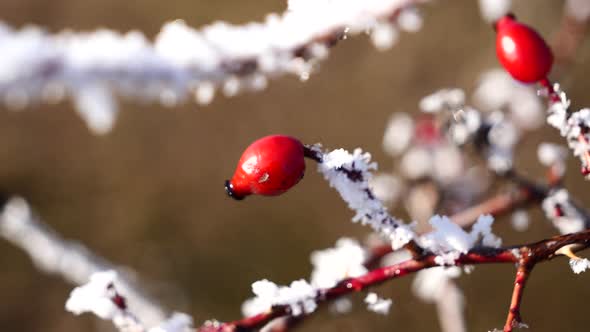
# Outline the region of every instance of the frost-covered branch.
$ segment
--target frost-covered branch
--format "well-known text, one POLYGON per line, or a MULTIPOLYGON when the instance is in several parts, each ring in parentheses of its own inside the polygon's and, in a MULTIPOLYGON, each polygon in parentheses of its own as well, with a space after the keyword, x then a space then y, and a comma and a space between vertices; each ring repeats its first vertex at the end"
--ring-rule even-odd
POLYGON ((302 80, 306 80, 319 62, 327 57, 329 47, 348 36, 369 32, 375 45, 380 49, 390 48, 397 37, 397 30, 416 31, 421 27, 421 20, 412 5, 426 0, 288 0, 288 10, 281 14, 269 14, 264 22, 235 25, 223 22, 217 22, 198 30, 188 26, 182 21, 175 21, 165 24, 152 43, 141 32, 133 31, 123 34, 108 30, 85 33, 64 32, 53 35, 40 28, 28 27, 18 30, 2 24, 0 30, 0 98, 9 108, 20 109, 31 103, 42 101, 52 102, 71 95, 81 114, 95 132, 102 133, 110 131, 117 111, 116 95, 150 101, 160 101, 163 105, 172 106, 192 98, 203 104, 209 103, 218 87, 230 97, 242 90, 260 90, 266 87, 267 79, 289 73, 298 75, 302 80))
POLYGON ((304 148, 306 156, 318 162, 318 169, 333 188, 337 190, 341 197, 356 214, 353 218, 353 222, 360 222, 364 225, 369 225, 375 231, 388 237, 394 249, 398 249, 411 242, 414 248, 420 250, 413 240, 415 235, 411 225, 406 225, 402 221, 391 216, 380 200, 374 195, 369 187, 369 181, 372 175, 370 171, 377 169, 377 164, 370 161, 371 155, 356 148, 352 154, 342 148, 328 152, 322 152, 320 144, 304 148))
MULTIPOLYGON (((540 203, 546 196, 542 195, 538 192, 536 187, 528 187, 522 186, 516 192, 501 193, 494 196, 449 217, 452 222, 463 228, 470 226, 476 221, 478 216, 485 215, 491 215, 497 218, 520 208, 525 207, 533 203, 540 203)), ((375 246, 368 249, 369 253, 365 264, 368 266, 374 266, 386 256, 394 251, 389 243, 375 246)))
POLYGON ((67 301, 65 306, 67 310, 77 315, 89 312, 94 314, 102 319, 112 321, 115 326, 119 331, 124 332, 188 332, 192 331, 192 318, 185 314, 179 313, 174 313, 169 319, 160 321, 157 325, 149 329, 143 324, 134 311, 136 308, 128 303, 125 292, 120 292, 119 287, 126 282, 120 279, 115 271, 109 271, 97 272, 91 275, 89 281, 85 284, 74 289, 71 293, 67 301))
MULTIPOLYGON (((560 249, 575 245, 577 250, 581 250, 590 247, 590 230, 582 232, 554 237, 534 243, 497 249, 486 247, 474 248, 459 256, 450 263, 455 266, 474 265, 496 263, 521 263, 523 257, 527 257, 527 263, 532 265, 550 260, 560 255, 560 249)), ((321 289, 313 296, 302 297, 302 299, 315 301, 319 304, 334 300, 352 292, 360 292, 389 280, 395 279, 427 269, 439 266, 437 256, 433 254, 429 254, 418 260, 412 259, 386 267, 374 269, 361 276, 344 280, 333 287, 325 289, 321 289)), ((266 311, 250 317, 227 323, 211 322, 202 326, 198 331, 207 332, 253 331, 263 327, 275 318, 293 315, 292 305, 274 305, 266 311)), ((510 332, 512 327, 504 330, 510 332)))
MULTIPOLYGON (((35 265, 42 271, 60 276, 69 282, 78 285, 86 283, 92 275, 98 272, 115 269, 116 267, 101 257, 95 255, 80 243, 66 240, 62 238, 34 215, 26 201, 18 196, 3 201, 0 216, 0 236, 24 251, 29 255, 35 265)), ((118 279, 118 288, 125 293, 129 303, 134 307, 136 315, 148 326, 153 326, 161 322, 165 316, 164 310, 155 302, 146 296, 132 284, 134 283, 120 275, 118 279)))

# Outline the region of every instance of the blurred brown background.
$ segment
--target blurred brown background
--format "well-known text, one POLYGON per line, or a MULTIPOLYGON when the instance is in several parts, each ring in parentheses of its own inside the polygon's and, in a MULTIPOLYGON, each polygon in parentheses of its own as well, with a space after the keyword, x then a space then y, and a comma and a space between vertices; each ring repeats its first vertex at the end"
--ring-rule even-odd
MULTIPOLYGON (((365 37, 355 37, 338 45, 318 73, 305 84, 290 76, 276 80, 262 93, 241 95, 230 99, 219 97, 206 108, 188 105, 172 109, 126 102, 113 133, 100 138, 91 134, 67 101, 55 106, 44 106, 19 112, 0 110, 0 190, 25 196, 44 220, 66 237, 79 240, 114 262, 138 270, 148 289, 171 309, 185 311, 194 317, 196 324, 210 318, 225 320, 239 318, 241 301, 250 296, 250 283, 264 277, 283 284, 310 274, 309 253, 330 246, 341 236, 364 237, 369 229, 350 223, 352 213, 310 165, 304 181, 287 194, 273 199, 252 197, 238 203, 226 197, 221 184, 231 175, 242 150, 254 139, 273 132, 294 135, 306 142, 321 142, 328 147, 363 148, 371 152, 383 171, 394 166, 380 148, 387 118, 394 111, 416 111, 419 98, 441 87, 461 87, 470 92, 481 72, 496 65, 493 30, 481 20, 475 1, 438 1, 423 6, 424 26, 417 34, 402 34, 400 41, 390 52, 377 52, 365 37)), ((269 11, 283 11, 285 1, 203 0, 142 1, 90 0, 0 0, 0 19, 16 27, 33 22, 56 32, 65 28, 85 30, 107 27, 122 31, 138 29, 153 37, 163 23, 180 17, 195 27, 220 19, 235 23, 259 20, 269 11)), ((22 251, 0 241, 0 331, 97 331, 96 320, 89 315, 77 318, 63 310, 64 303, 72 287, 59 278, 39 273, 22 251)), ((563 258, 538 267, 525 294, 523 314, 532 331, 587 331, 586 299, 590 296, 589 274, 573 275, 563 258)), ((409 289, 411 277, 379 287, 380 295, 394 298, 393 310, 387 317, 367 312, 359 297, 352 313, 336 318, 323 310, 299 328, 303 331, 438 331, 435 308, 416 299, 409 289)), ((503 325, 512 287, 513 268, 509 266, 482 266, 460 280, 466 296, 468 325, 471 331, 486 331, 503 325)), ((559 78, 576 106, 590 105, 588 87, 590 47, 586 38, 572 65, 561 70, 559 78)), ((546 37, 552 34, 560 23, 563 1, 516 1, 514 10, 518 17, 538 28, 546 37)), ((553 129, 544 129, 528 137, 518 152, 517 166, 532 177, 540 177, 543 171, 536 164, 536 144, 540 140, 560 141, 553 129)), ((503 221, 496 229, 507 244, 536 240, 555 233, 537 209, 532 209, 533 226, 527 233, 516 233, 503 221)), ((589 184, 578 177, 578 160, 571 160, 568 186, 587 207, 590 200, 585 194, 589 184)), ((98 325, 107 332, 109 325, 98 325)))

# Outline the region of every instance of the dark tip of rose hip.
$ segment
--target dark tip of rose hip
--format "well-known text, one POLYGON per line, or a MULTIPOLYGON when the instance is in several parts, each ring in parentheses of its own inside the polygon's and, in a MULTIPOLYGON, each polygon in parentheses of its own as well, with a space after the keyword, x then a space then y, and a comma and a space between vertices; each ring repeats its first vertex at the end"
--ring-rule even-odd
POLYGON ((243 196, 239 196, 235 194, 235 193, 233 190, 233 186, 229 180, 226 180, 224 186, 226 192, 228 196, 236 200, 243 200, 244 198, 243 196))
POLYGON ((512 13, 507 13, 507 14, 500 18, 494 21, 492 24, 493 29, 497 32, 497 25, 499 20, 506 17, 509 18, 510 18, 514 21, 516 21, 516 16, 512 13))

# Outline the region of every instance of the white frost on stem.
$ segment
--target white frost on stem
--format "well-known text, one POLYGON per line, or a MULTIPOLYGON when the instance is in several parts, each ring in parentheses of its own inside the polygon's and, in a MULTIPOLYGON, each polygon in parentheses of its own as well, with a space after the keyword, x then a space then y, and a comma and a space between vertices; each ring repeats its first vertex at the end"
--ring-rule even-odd
POLYGON ((293 315, 307 314, 314 311, 316 307, 316 302, 315 298, 318 290, 332 287, 344 279, 361 276, 367 272, 365 265, 368 258, 368 253, 357 241, 347 238, 341 238, 336 243, 335 247, 313 252, 311 256, 311 261, 314 268, 311 274, 311 282, 300 280, 292 282, 290 286, 279 286, 265 279, 252 283, 252 289, 256 297, 249 299, 242 304, 242 311, 245 316, 252 316, 268 310, 274 305, 290 305, 293 315))
POLYGON ((107 271, 94 273, 87 284, 75 288, 71 293, 65 305, 66 310, 77 315, 89 312, 94 314, 102 319, 112 321, 117 329, 122 332, 142 332, 146 329, 137 318, 128 310, 125 298, 120 295, 116 290, 117 274, 113 271, 107 271))
POLYGON ((499 247, 502 243, 501 239, 492 233, 491 228, 494 218, 490 215, 481 215, 473 226, 471 232, 466 232, 459 226, 451 221, 448 217, 442 216, 435 216, 430 219, 430 223, 435 230, 422 236, 417 241, 422 247, 427 248, 438 255, 434 260, 440 265, 454 265, 456 260, 460 254, 466 253, 476 245, 481 242, 482 245, 488 247, 499 247))
MULTIPOLYGON (((208 103, 213 97, 215 88, 222 86, 226 95, 232 96, 243 90, 258 90, 266 88, 266 78, 292 73, 305 80, 317 62, 327 58, 329 46, 346 35, 354 35, 372 31, 378 48, 387 48, 394 44, 396 18, 405 10, 410 10, 413 4, 425 0, 290 0, 286 11, 281 14, 269 14, 264 22, 234 25, 224 22, 217 22, 197 30, 179 20, 166 23, 152 43, 141 32, 133 31, 124 34, 105 29, 84 33, 66 31, 53 35, 43 29, 29 26, 18 30, 0 23, 0 102, 13 109, 21 109, 29 104, 43 101, 54 102, 65 96, 73 96, 80 111, 96 133, 106 133, 112 126, 116 112, 114 105, 114 95, 149 101, 159 101, 166 106, 173 106, 193 95, 199 103, 208 103)), ((398 23, 407 30, 416 30, 421 26, 413 10, 398 23)))
POLYGON ((116 328, 122 332, 185 332, 192 331, 192 320, 188 315, 180 313, 175 313, 167 320, 148 330, 144 326, 128 306, 126 297, 122 294, 118 292, 120 282, 116 272, 112 270, 108 271, 98 272, 90 276, 89 282, 74 289, 71 293, 65 305, 66 310, 77 315, 89 312, 94 314, 102 319, 112 321, 116 328))
POLYGON ((377 168, 376 163, 370 161, 370 153, 364 153, 359 149, 355 149, 352 154, 342 148, 326 153, 322 153, 319 146, 314 146, 315 152, 322 156, 322 160, 318 165, 318 169, 329 183, 331 187, 335 188, 343 199, 356 214, 353 218, 353 222, 360 222, 364 225, 369 225, 376 231, 390 237, 393 249, 399 249, 415 237, 415 232, 401 221, 391 216, 380 200, 375 197, 369 188, 369 181, 372 176, 371 172, 377 168))
POLYGON ((569 262, 570 266, 572 270, 575 274, 579 274, 586 271, 586 270, 590 268, 590 260, 583 258, 585 259, 579 258, 571 258, 569 262))
POLYGON ((256 297, 248 300, 242 305, 242 311, 245 316, 252 316, 270 310, 272 306, 279 305, 289 305, 291 310, 291 315, 296 316, 313 312, 317 307, 317 303, 315 299, 316 295, 316 289, 303 279, 292 282, 290 286, 279 286, 272 282, 265 279, 252 283, 252 290, 256 297))
MULTIPOLYGON (((69 282, 78 285, 86 283, 94 273, 107 270, 111 270, 115 268, 112 264, 92 253, 85 247, 79 243, 65 240, 34 216, 25 200, 21 198, 16 197, 8 200, 0 215, 0 236, 26 252, 30 257, 37 268, 47 273, 59 275, 69 282)), ((120 275, 118 279, 118 288, 126 294, 130 305, 134 307, 137 315, 147 326, 152 326, 163 320, 165 316, 164 311, 154 302, 149 299, 120 275)))
POLYGON ((335 247, 313 252, 311 256, 311 261, 314 268, 311 275, 311 283, 314 288, 329 288, 334 286, 343 279, 347 278, 358 277, 368 271, 364 265, 368 256, 366 251, 357 241, 347 238, 341 238, 336 243, 335 247))

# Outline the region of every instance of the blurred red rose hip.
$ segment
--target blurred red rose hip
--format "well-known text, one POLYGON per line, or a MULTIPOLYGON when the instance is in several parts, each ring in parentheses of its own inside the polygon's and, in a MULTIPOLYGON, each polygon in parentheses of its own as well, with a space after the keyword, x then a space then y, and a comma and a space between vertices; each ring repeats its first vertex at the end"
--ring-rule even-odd
POLYGON ((503 66, 516 80, 526 83, 533 83, 546 78, 551 69, 553 61, 553 56, 549 47, 545 41, 535 30, 524 24, 520 23, 511 15, 506 15, 498 20, 496 23, 497 36, 496 41, 496 50, 498 59, 503 66))

